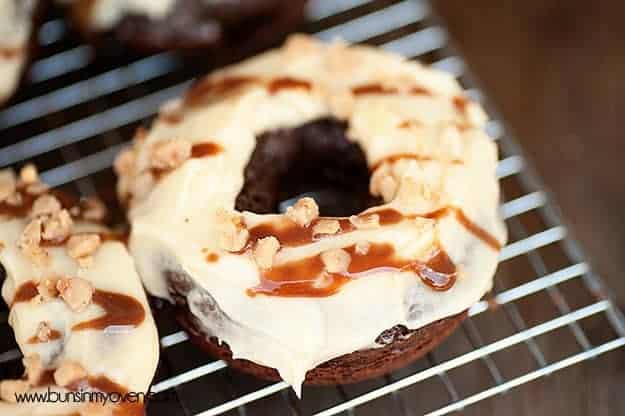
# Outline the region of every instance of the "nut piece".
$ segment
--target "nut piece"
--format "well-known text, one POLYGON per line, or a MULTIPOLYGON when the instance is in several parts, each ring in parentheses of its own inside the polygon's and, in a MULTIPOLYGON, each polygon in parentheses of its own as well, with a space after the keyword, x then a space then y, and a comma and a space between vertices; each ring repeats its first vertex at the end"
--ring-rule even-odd
POLYGON ((29 163, 23 167, 20 171, 20 179, 22 183, 27 184, 31 184, 35 183, 39 181, 39 177, 37 169, 34 164, 29 163))
POLYGON ((300 199, 292 206, 287 208, 285 215, 292 221, 303 227, 307 226, 315 219, 319 216, 319 209, 314 199, 309 197, 305 197, 300 199))
POLYGON ((352 224, 358 229, 371 229, 376 228, 380 226, 379 221, 379 214, 368 214, 366 215, 352 215, 349 219, 352 224))
POLYGON ((29 385, 37 385, 45 370, 42 363, 39 354, 34 354, 30 355, 23 358, 22 362, 25 369, 25 374, 27 381, 29 385))
POLYGON ((56 287, 61 297, 72 310, 76 312, 82 312, 91 302, 94 291, 93 286, 86 280, 79 278, 65 278, 59 280, 56 285, 56 287))
POLYGON ((27 381, 23 380, 5 380, 0 383, 0 399, 7 402, 14 403, 18 401, 16 395, 22 394, 28 391, 29 385, 27 381))
POLYGON ((277 238, 273 236, 269 236, 258 240, 254 249, 253 254, 255 260, 257 264, 260 268, 265 269, 271 268, 273 264, 274 258, 276 254, 280 248, 280 244, 277 238))
POLYGON ((183 164, 191 155, 191 145, 188 141, 182 140, 164 140, 153 145, 152 152, 151 167, 156 169, 165 170, 174 169, 183 164))
POLYGON ((52 329, 48 321, 41 321, 37 327, 37 331, 36 335, 37 339, 41 342, 47 342, 50 340, 52 333, 52 329))
POLYGON ((381 196, 385 202, 389 202, 395 197, 399 184, 392 174, 388 164, 382 164, 372 175, 370 181, 370 193, 375 196, 381 196))
POLYGON ((37 290, 43 301, 44 300, 50 300, 56 298, 59 294, 55 284, 57 284, 56 280, 50 279, 43 279, 37 286, 37 290))
POLYGON ((57 198, 52 195, 47 194, 38 197, 34 202, 31 211, 30 215, 32 218, 44 216, 53 215, 59 212, 62 208, 61 204, 57 198))
POLYGON ((61 242, 65 240, 70 234, 73 222, 69 213, 65 208, 49 218, 43 219, 43 229, 42 236, 44 240, 61 242))
POLYGON ((356 243, 355 248, 355 253, 359 255, 364 255, 368 254, 370 247, 370 243, 367 241, 360 241, 356 243))
POLYGON ((107 213, 106 207, 103 202, 99 199, 94 197, 83 199, 82 204, 82 217, 87 220, 92 221, 102 221, 106 217, 107 213))
POLYGON ((33 220, 26 226, 19 239, 17 244, 22 253, 35 263, 39 265, 44 264, 47 258, 47 253, 44 249, 40 247, 42 226, 42 220, 38 218, 33 220))
POLYGON ((228 251, 235 252, 242 250, 247 243, 249 236, 249 232, 245 225, 243 216, 241 214, 234 212, 230 212, 222 209, 217 212, 217 220, 220 228, 219 232, 218 241, 221 248, 228 251))
POLYGON ((121 151, 117 156, 115 160, 113 165, 115 173, 119 175, 131 174, 133 171, 136 158, 135 152, 130 147, 121 151))
POLYGON ((0 202, 2 202, 15 192, 16 188, 16 179, 13 170, 9 169, 0 170, 0 202))
POLYGON ((56 370, 54 373, 54 377, 55 383, 59 386, 64 387, 69 385, 79 380, 86 378, 88 374, 84 368, 78 363, 73 361, 64 361, 56 370))
POLYGON ((344 273, 348 271, 348 268, 351 261, 351 258, 348 252, 342 249, 332 249, 321 253, 321 259, 325 266, 327 271, 331 273, 344 273))
POLYGON ((84 260, 92 256, 101 244, 101 239, 99 235, 94 233, 84 233, 82 234, 77 234, 70 237, 67 243, 68 254, 73 258, 79 260, 84 260))
POLYGON ((315 224, 313 228, 313 236, 324 234, 336 234, 340 229, 340 224, 338 220, 331 219, 331 220, 322 219, 315 224))

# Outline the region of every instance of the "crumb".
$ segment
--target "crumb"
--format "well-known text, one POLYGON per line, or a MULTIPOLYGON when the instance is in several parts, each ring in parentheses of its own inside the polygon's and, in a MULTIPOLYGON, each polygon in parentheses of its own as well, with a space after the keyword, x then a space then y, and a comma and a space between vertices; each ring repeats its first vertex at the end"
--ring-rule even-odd
POLYGON ((324 234, 328 235, 335 234, 340 231, 340 224, 338 220, 331 219, 331 220, 322 219, 315 224, 313 228, 313 236, 317 235, 324 234))
POLYGON ((307 226, 315 219, 319 216, 319 209, 314 199, 307 197, 299 199, 293 206, 287 208, 285 215, 292 221, 303 227, 307 226))
POLYGON ((27 184, 31 184, 35 183, 39 181, 39 177, 37 169, 34 164, 30 163, 24 166, 20 171, 20 179, 22 183, 27 184))
POLYGON ((62 208, 61 204, 57 198, 52 195, 47 194, 38 197, 34 202, 31 209, 30 215, 32 218, 44 216, 48 216, 53 215, 59 212, 62 208))
POLYGON ((357 243, 356 242, 355 249, 356 254, 360 255, 364 255, 368 254, 370 247, 370 243, 366 241, 361 241, 357 243))
POLYGON ((101 239, 99 235, 94 233, 85 233, 81 234, 77 234, 70 237, 67 243, 67 249, 69 256, 77 260, 85 260, 93 255, 97 250, 101 244, 101 239))
POLYGON ((349 217, 349 221, 358 229, 369 229, 376 228, 380 226, 379 221, 379 215, 375 214, 368 214, 364 215, 353 215, 349 217))
POLYGON ((38 324, 36 335, 37 339, 41 342, 47 342, 49 341, 52 334, 52 329, 48 321, 43 321, 38 324))
POLYGON ((56 288, 57 281, 53 279, 43 279, 37 286, 37 290, 43 301, 44 300, 50 300, 56 298, 59 294, 56 288))
POLYGON ((220 247, 227 251, 236 252, 242 250, 247 243, 249 236, 249 232, 246 227, 242 215, 224 210, 220 210, 217 214, 217 218, 220 230, 218 238, 220 247))
POLYGON ((275 255, 280 250, 280 244, 277 238, 273 236, 269 236, 258 240, 255 247, 253 252, 254 258, 259 267, 263 269, 267 269, 272 267, 275 255))
POLYGON ((56 288, 58 291, 60 296, 73 311, 80 312, 84 310, 91 302, 94 291, 93 286, 86 280, 79 278, 65 278, 57 281, 56 288))
POLYGON ((160 170, 168 170, 177 168, 185 162, 191 155, 191 144, 185 140, 164 140, 153 145, 152 152, 151 167, 160 170))
POLYGON ((73 222, 69 213, 67 210, 63 209, 50 217, 43 220, 43 224, 42 239, 49 241, 63 241, 70 236, 73 222))
POLYGON ((349 253, 342 249, 332 249, 321 253, 321 259, 325 266, 327 271, 331 273, 343 273, 347 272, 351 259, 349 253))

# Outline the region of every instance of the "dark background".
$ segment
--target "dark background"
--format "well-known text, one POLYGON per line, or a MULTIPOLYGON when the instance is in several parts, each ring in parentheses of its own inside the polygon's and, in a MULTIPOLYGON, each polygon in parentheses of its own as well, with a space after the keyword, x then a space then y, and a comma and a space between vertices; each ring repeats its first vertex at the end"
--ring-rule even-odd
MULTIPOLYGON (((586 1, 438 0, 434 5, 439 15, 447 24, 456 45, 464 55, 469 65, 499 109, 547 185, 554 194, 573 233, 580 240, 596 270, 602 275, 622 310, 625 305, 625 106, 625 1, 586 1)), ((466 414, 539 415, 625 415, 625 352, 621 349, 518 388, 512 392, 477 404, 466 409, 466 414)))

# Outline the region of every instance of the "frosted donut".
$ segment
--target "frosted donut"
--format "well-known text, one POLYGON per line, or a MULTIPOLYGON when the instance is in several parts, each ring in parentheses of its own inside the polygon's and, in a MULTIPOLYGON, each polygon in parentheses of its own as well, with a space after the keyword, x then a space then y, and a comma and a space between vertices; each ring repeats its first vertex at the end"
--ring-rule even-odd
POLYGON ((0 171, 0 263, 3 267, 2 296, 10 308, 9 321, 22 354, 25 373, 21 379, 0 381, 0 416, 113 414, 121 416, 144 416, 144 400, 152 380, 159 358, 159 341, 155 325, 139 278, 121 237, 99 223, 105 214, 105 208, 96 200, 75 201, 48 189, 38 181, 36 171, 29 166, 23 169, 19 179, 9 170, 0 171), (60 399, 23 401, 24 394, 48 394, 48 390, 56 393, 60 399), (104 396, 71 396, 79 391, 109 393, 108 402, 104 404, 104 396))
POLYGON ((293 36, 283 47, 218 71, 197 82, 181 99, 166 104, 149 130, 139 131, 132 147, 117 157, 118 193, 127 207, 132 229, 129 246, 148 292, 176 302, 184 312, 183 321, 197 342, 235 366, 263 377, 285 379, 299 394, 302 382, 315 384, 352 382, 386 372, 422 355, 445 337, 461 320, 464 312, 491 288, 499 252, 507 237, 498 212, 499 189, 495 174, 497 155, 495 143, 482 131, 487 117, 479 105, 467 99, 453 77, 372 47, 321 43, 306 36, 293 36), (377 202, 353 216, 321 217, 315 200, 303 197, 283 214, 277 214, 275 194, 264 198, 288 181, 292 169, 299 182, 301 164, 317 170, 303 176, 325 176, 326 160, 361 177, 364 164, 365 186, 377 202))

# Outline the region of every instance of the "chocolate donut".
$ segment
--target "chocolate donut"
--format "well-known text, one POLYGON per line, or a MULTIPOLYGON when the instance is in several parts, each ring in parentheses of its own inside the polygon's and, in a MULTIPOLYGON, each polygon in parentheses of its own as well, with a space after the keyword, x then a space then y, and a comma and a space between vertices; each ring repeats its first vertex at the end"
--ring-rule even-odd
POLYGON ((270 46, 295 29, 303 19, 305 0, 286 1, 282 0, 250 0, 233 2, 226 0, 211 1, 201 0, 73 0, 70 11, 74 21, 80 30, 89 36, 108 34, 123 44, 131 46, 142 51, 178 50, 187 51, 209 50, 218 55, 229 56, 270 46))
POLYGON ((132 147, 117 157, 118 191, 132 226, 129 246, 148 292, 176 303, 183 324, 206 350, 236 367, 263 377, 285 379, 299 394, 302 383, 321 384, 354 382, 389 371, 420 357, 448 335, 465 316, 465 311, 491 288, 499 252, 507 236, 498 212, 499 189, 495 173, 497 148, 482 130, 487 117, 479 105, 469 100, 451 76, 374 48, 337 43, 326 45, 305 36, 294 36, 281 48, 218 71, 197 82, 182 98, 166 104, 150 129, 139 131, 132 147), (285 200, 297 201, 280 213, 285 200))
POLYGON ((132 260, 124 244, 125 238, 100 224, 107 212, 101 202, 93 199, 78 201, 49 189, 38 181, 36 170, 30 165, 23 169, 18 179, 11 170, 0 171, 0 263, 3 268, 2 296, 10 308, 9 321, 23 356, 25 372, 21 379, 0 380, 0 416, 115 414, 121 416, 144 416, 144 400, 155 372, 159 354, 159 339, 146 297, 132 260), (54 391, 59 400, 18 401, 19 394, 42 394, 54 391))
POLYGON ((43 1, 35 0, 0 0, 0 104, 8 99, 18 87, 30 55, 31 44, 30 40, 38 15, 43 7, 43 1))

